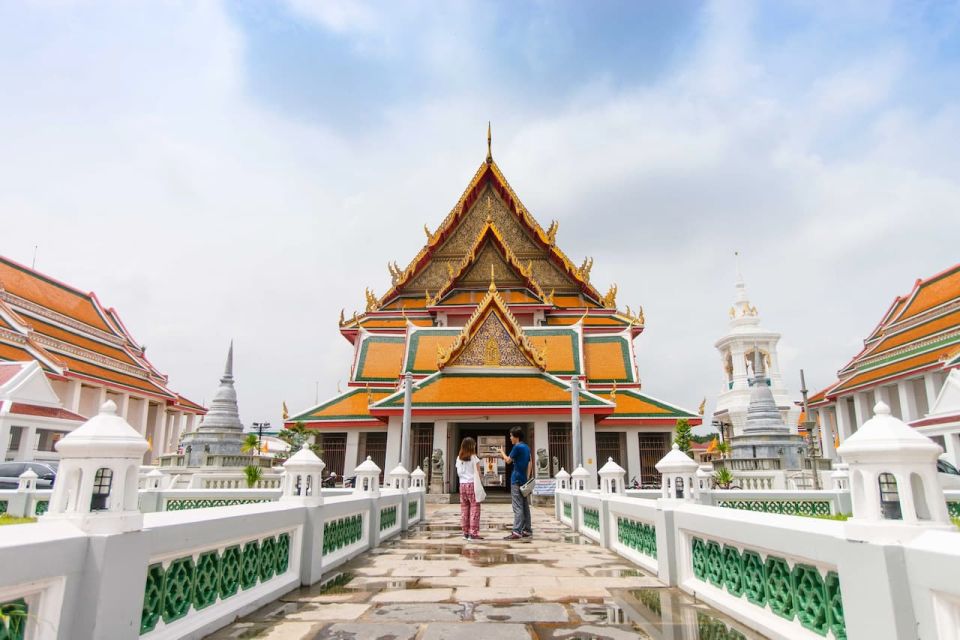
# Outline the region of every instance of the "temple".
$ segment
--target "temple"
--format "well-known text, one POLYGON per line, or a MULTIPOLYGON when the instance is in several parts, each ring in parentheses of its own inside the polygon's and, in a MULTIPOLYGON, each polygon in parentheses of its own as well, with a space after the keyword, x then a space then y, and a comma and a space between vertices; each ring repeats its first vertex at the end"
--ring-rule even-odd
POLYGON ((893 415, 920 429, 944 448, 952 462, 960 465, 960 422, 956 404, 952 401, 956 375, 950 375, 960 367, 960 263, 927 279, 917 279, 910 293, 896 297, 879 322, 864 341, 864 346, 838 373, 838 380, 809 399, 809 404, 822 426, 824 452, 827 457, 836 458, 834 444, 846 441, 872 414, 872 407, 878 402, 886 403, 893 415))
POLYGON ((659 481, 654 465, 668 450, 677 418, 700 424, 699 415, 642 393, 633 341, 645 328, 642 308, 619 307, 615 283, 601 291, 591 280, 592 257, 577 265, 557 246, 558 222, 543 228, 523 205, 490 154, 488 136, 488 154, 452 210, 434 230, 424 227, 426 242, 406 267, 389 262, 390 286, 381 296, 367 288, 364 312, 340 316, 340 333, 355 346, 347 391, 287 419, 287 426, 300 421, 317 433, 329 471, 350 476, 357 462, 369 456, 384 470, 400 462, 401 423, 404 407, 403 376, 412 374, 412 460, 429 474, 431 492, 457 491, 452 463, 462 437, 477 438, 486 466, 484 481, 488 487, 502 486, 508 471, 489 454, 498 446, 508 446, 508 429, 517 424, 525 429, 541 477, 552 476, 562 467, 571 470, 572 379, 580 380, 578 395, 583 435, 583 462, 593 474, 610 457, 645 485, 659 481))
POLYGON ((57 460, 54 443, 88 418, 95 416, 102 404, 111 399, 117 405, 119 414, 137 429, 151 445, 144 461, 150 462, 163 452, 175 450, 181 433, 191 430, 197 417, 206 413, 204 408, 168 388, 168 377, 157 370, 145 356, 145 348, 136 342, 114 309, 103 307, 95 294, 84 292, 6 258, 0 256, 0 362, 8 362, 0 374, 0 460, 57 460), (36 378, 41 371, 46 381, 36 378))

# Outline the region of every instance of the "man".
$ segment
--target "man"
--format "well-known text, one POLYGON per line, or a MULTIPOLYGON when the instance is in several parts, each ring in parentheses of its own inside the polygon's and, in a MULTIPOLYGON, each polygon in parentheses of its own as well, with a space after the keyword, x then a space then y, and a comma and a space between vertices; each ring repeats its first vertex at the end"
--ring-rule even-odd
POLYGON ((532 529, 529 499, 521 494, 521 489, 533 472, 533 462, 529 447, 524 442, 524 432, 521 427, 515 426, 510 429, 510 439, 513 446, 509 455, 504 452, 503 448, 499 448, 499 454, 504 461, 513 465, 511 476, 511 492, 514 520, 512 533, 504 538, 508 540, 515 540, 532 536, 532 529))

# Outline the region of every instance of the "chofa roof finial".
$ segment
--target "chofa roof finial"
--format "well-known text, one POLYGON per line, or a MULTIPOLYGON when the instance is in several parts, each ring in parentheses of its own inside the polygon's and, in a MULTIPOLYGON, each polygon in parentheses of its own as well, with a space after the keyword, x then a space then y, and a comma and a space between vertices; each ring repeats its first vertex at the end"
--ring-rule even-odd
POLYGON ((488 151, 486 161, 489 165, 492 161, 492 141, 491 124, 489 120, 488 122, 487 143, 488 147, 488 151))

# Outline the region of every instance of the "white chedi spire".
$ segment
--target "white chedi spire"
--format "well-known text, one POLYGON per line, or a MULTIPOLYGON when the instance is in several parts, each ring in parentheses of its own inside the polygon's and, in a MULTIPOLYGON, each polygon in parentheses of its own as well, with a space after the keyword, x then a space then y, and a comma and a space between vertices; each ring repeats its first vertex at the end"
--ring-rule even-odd
POLYGON ((224 373, 220 380, 220 384, 210 404, 209 410, 197 428, 198 431, 211 430, 228 430, 243 431, 243 426, 239 416, 237 394, 234 386, 233 365, 233 341, 231 340, 226 360, 224 373))
POLYGON ((735 285, 736 292, 733 306, 731 307, 730 314, 731 327, 750 326, 759 326, 760 322, 759 315, 757 308, 750 303, 740 265, 739 256, 739 252, 735 252, 737 268, 737 273, 735 285))

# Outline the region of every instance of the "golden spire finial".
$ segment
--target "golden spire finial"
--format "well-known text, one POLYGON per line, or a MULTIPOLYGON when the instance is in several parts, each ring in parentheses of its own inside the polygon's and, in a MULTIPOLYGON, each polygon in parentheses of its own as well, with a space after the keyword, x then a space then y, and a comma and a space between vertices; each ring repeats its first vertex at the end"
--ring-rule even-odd
POLYGON ((617 392, 617 384, 615 379, 613 383, 610 395, 611 400, 615 400, 617 392))
POLYGON ((494 266, 492 263, 490 266, 490 282, 489 291, 496 291, 494 266))
POLYGON ((491 125, 489 120, 488 122, 488 128, 487 137, 488 151, 486 161, 489 165, 492 161, 492 140, 491 125))

